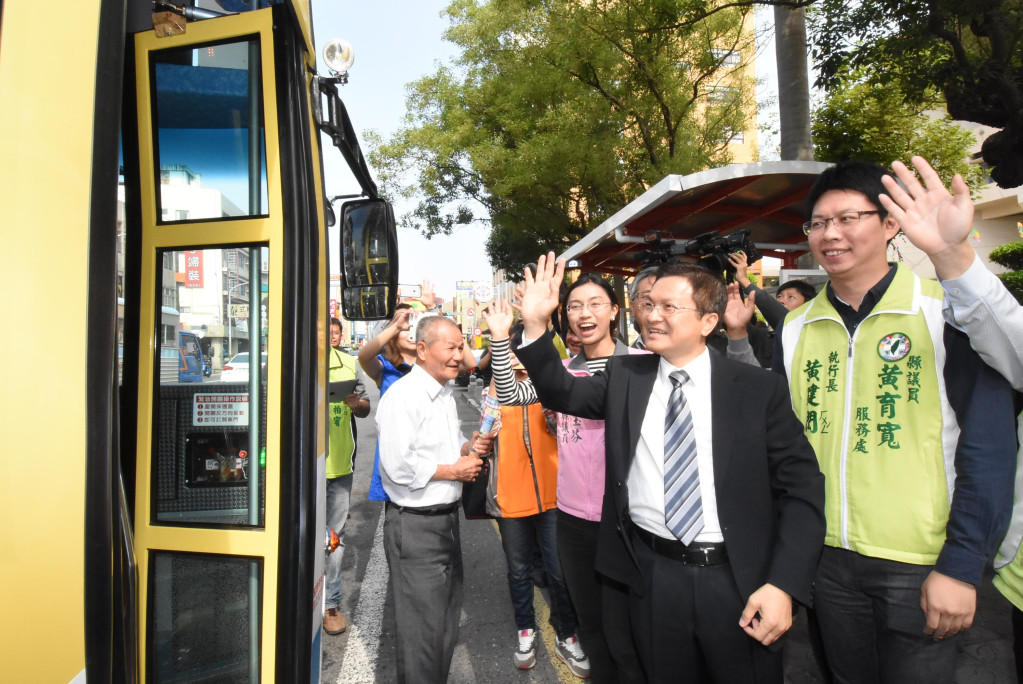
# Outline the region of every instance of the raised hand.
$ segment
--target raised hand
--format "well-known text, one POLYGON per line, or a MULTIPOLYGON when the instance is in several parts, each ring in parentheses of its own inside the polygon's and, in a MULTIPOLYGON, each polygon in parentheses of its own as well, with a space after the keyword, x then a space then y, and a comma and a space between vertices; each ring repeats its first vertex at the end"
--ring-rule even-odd
POLYGON ((412 309, 408 308, 404 308, 396 311, 387 327, 393 329, 398 332, 409 330, 410 326, 408 319, 412 312, 412 309))
POLYGON ((420 302, 429 310, 433 309, 436 304, 435 292, 433 283, 428 280, 423 280, 421 286, 421 291, 420 302))
POLYGON ((534 277, 528 268, 524 270, 525 279, 522 288, 519 306, 525 329, 523 334, 531 339, 537 339, 547 331, 547 322, 559 306, 560 286, 564 276, 565 261, 556 261, 554 251, 538 258, 536 276, 534 277))
POLYGON ((488 305, 482 310, 482 314, 487 323, 491 333, 491 340, 500 340, 508 338, 510 328, 513 324, 514 318, 512 307, 507 301, 501 300, 496 300, 488 305))
POLYGON ((513 291, 513 298, 510 303, 513 310, 521 314, 520 303, 524 293, 524 289, 523 284, 515 284, 513 291))
POLYGON ((754 315, 755 303, 755 292, 751 292, 746 301, 743 302, 739 288, 739 283, 732 283, 727 286, 728 299, 724 317, 724 322, 726 326, 728 336, 733 339, 740 339, 747 336, 747 327, 754 315))
POLYGON ((749 287, 751 281, 748 276, 748 262, 747 257, 744 251, 740 250, 729 254, 726 256, 736 272, 735 279, 743 288, 749 287))
POLYGON ((911 243, 926 253, 934 264, 940 278, 956 278, 973 263, 974 252, 967 242, 972 226, 974 209, 968 186, 959 174, 953 178, 950 193, 928 162, 921 157, 915 155, 911 161, 923 180, 923 185, 906 165, 900 162, 893 162, 893 171, 906 188, 900 187, 893 177, 887 176, 881 179, 889 195, 878 196, 882 205, 898 223, 911 243))

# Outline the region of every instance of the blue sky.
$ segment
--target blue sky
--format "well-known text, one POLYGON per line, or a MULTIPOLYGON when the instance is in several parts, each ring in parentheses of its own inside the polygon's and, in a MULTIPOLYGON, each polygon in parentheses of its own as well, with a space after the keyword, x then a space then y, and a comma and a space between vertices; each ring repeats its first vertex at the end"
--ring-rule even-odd
MULTIPOLYGON (((312 4, 318 63, 322 62, 322 47, 330 38, 343 38, 351 43, 355 51, 355 60, 348 83, 339 90, 361 140, 366 129, 376 129, 385 139, 400 127, 405 111, 405 85, 435 70, 437 63, 449 61, 456 53, 454 47, 441 38, 449 23, 440 14, 451 0, 376 0, 372 2, 355 2, 351 0, 313 0, 312 4)), ((452 297, 456 280, 481 280, 490 283, 492 271, 485 254, 486 227, 468 225, 451 236, 439 236, 427 241, 414 230, 399 228, 400 278, 402 283, 414 284, 426 279, 433 281, 440 297, 452 297)), ((358 187, 339 154, 328 151, 325 155, 326 190, 329 195, 358 192, 358 187)), ((773 43, 761 47, 758 69, 773 71, 774 52, 773 43)), ((395 210, 399 216, 411 209, 410 205, 396 205, 395 210)), ((336 245, 336 235, 331 235, 332 245, 336 245)), ((332 272, 338 271, 332 259, 332 272)), ((770 10, 764 16, 770 22, 770 10)))
MULTIPOLYGON (((438 61, 446 61, 455 55, 452 44, 443 41, 442 35, 449 23, 439 15, 450 0, 376 0, 372 2, 353 2, 349 0, 312 0, 318 64, 322 62, 322 47, 330 38, 343 38, 351 43, 355 51, 355 62, 349 74, 349 83, 339 90, 361 141, 366 129, 376 129, 385 139, 399 128, 405 113, 405 85, 433 72, 438 61)), ((414 230, 399 228, 400 278, 401 283, 415 284, 427 279, 433 281, 440 297, 453 297, 455 280, 479 280, 491 283, 492 271, 485 254, 486 229, 481 226, 463 227, 451 236, 438 236, 428 241, 414 230)), ((358 192, 358 187, 339 154, 327 151, 325 165, 327 192, 331 195, 358 192)), ((410 205, 395 205, 398 216, 410 210, 410 205)))

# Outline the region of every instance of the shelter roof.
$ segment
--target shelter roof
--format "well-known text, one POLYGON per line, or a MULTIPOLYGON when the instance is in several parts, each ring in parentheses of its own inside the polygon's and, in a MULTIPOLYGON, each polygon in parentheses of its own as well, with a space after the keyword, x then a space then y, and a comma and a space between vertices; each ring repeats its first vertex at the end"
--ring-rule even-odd
POLYGON ((830 163, 802 161, 776 161, 745 164, 735 164, 686 175, 669 175, 601 224, 560 256, 584 269, 607 273, 630 275, 641 269, 650 249, 643 237, 650 231, 658 231, 662 239, 689 240, 713 230, 724 236, 744 228, 752 230, 750 237, 763 254, 791 261, 809 250, 800 225, 805 221, 803 202, 816 178, 830 163))

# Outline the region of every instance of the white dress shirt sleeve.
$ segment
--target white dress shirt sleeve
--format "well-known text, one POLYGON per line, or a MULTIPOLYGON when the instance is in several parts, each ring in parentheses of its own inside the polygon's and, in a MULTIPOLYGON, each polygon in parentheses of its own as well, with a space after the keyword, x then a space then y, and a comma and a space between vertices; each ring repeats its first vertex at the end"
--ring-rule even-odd
POLYGON ((964 331, 970 337, 970 344, 987 364, 1003 375, 1018 390, 1023 391, 1023 315, 1023 309, 997 276, 986 267, 978 256, 962 276, 941 282, 946 294, 943 314, 950 324, 964 331))

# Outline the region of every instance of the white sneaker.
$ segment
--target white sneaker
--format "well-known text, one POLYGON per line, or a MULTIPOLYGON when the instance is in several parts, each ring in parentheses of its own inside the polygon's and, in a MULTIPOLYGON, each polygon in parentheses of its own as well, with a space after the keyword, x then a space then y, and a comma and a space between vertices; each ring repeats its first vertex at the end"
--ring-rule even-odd
POLYGON ((582 648, 576 635, 573 635, 566 640, 556 639, 556 652, 559 658, 564 662, 575 676, 585 679, 590 677, 590 663, 582 648))
POLYGON ((524 629, 518 631, 518 648, 514 655, 515 666, 519 669, 530 669, 534 667, 536 663, 537 643, 535 629, 524 629))

